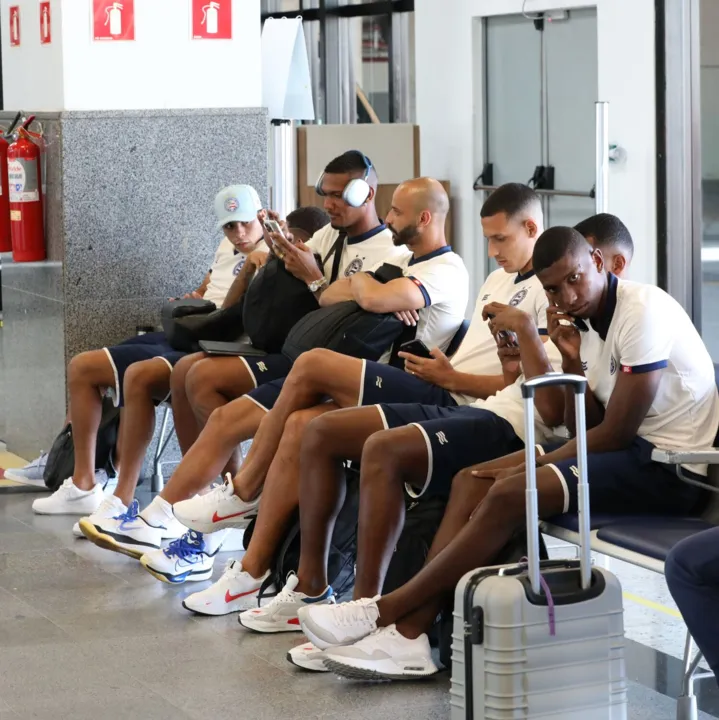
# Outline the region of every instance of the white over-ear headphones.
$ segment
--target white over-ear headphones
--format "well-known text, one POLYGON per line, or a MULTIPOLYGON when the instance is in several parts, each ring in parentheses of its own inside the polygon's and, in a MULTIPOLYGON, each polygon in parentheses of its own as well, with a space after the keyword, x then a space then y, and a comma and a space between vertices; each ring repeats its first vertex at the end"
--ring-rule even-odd
MULTIPOLYGON (((353 178, 345 187, 342 194, 342 199, 351 207, 358 208, 364 205, 370 197, 371 192, 371 188, 368 182, 369 176, 373 166, 368 157, 364 155, 361 151, 355 150, 349 152, 355 153, 361 157, 365 165, 365 171, 362 178, 353 178)), ((322 187, 325 174, 324 171, 320 176, 315 186, 316 193, 320 196, 325 196, 322 187)))

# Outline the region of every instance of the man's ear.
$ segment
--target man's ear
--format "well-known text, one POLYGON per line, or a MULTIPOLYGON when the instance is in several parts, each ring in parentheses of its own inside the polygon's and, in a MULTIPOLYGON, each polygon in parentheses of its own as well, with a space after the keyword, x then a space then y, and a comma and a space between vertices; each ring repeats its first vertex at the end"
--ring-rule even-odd
POLYGON ((532 218, 525 220, 525 227, 530 238, 537 238, 539 233, 537 224, 532 218))
POLYGON ((618 254, 614 257, 612 265, 611 272, 618 277, 621 277, 627 266, 627 262, 625 256, 618 254))
POLYGON ((603 255, 600 249, 596 248, 592 250, 591 257, 599 273, 603 272, 605 268, 605 263, 603 255))

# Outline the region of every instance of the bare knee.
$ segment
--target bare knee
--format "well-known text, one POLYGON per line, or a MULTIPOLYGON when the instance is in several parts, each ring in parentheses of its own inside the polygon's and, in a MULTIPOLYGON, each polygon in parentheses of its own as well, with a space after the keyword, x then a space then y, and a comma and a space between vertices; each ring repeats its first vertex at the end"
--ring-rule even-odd
POLYGON ((296 385, 304 388, 313 387, 331 372, 335 361, 338 356, 335 352, 322 348, 316 348, 306 352, 299 356, 286 380, 285 384, 296 385))
POLYGON ((155 359, 132 364, 127 370, 124 377, 123 393, 126 401, 132 398, 144 400, 149 400, 160 394, 166 395, 171 370, 163 360, 155 359))
POLYGON ((304 432, 302 443, 302 452, 310 457, 318 453, 325 455, 329 452, 333 454, 334 450, 332 441, 333 431, 331 413, 329 413, 315 418, 308 423, 304 432))
POLYGON ((112 372, 112 366, 105 352, 102 350, 84 352, 72 358, 68 367, 68 383, 71 384, 94 384, 102 378, 98 377, 112 372))
POLYGON ((283 433, 283 440, 293 442, 300 443, 305 434, 310 423, 317 418, 317 412, 313 409, 292 412, 286 421, 283 433))
POLYGON ((173 394, 180 393, 184 395, 187 376, 193 367, 200 361, 205 358, 204 353, 195 353, 181 358, 174 367, 171 376, 171 386, 173 394))
POLYGON ((526 483, 523 476, 515 475, 515 476, 495 481, 487 493, 484 502, 489 513, 493 516, 500 515, 510 521, 519 522, 526 514, 526 483))
POLYGON ((185 388, 187 396, 191 403, 196 403, 208 389, 213 387, 213 382, 215 376, 211 359, 201 359, 193 365, 186 375, 185 388))
POLYGON ((386 482, 388 476, 394 477, 402 483, 417 472, 419 462, 426 473, 426 450, 422 438, 417 436, 417 429, 409 426, 393 429, 380 431, 371 435, 365 443, 362 454, 362 482, 386 482))

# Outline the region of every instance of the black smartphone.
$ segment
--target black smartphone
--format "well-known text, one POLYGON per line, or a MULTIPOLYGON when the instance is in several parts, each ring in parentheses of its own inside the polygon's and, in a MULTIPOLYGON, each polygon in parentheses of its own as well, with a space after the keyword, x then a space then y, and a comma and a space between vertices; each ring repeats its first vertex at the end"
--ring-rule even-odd
POLYGON ((433 359, 429 349, 421 340, 416 339, 400 345, 400 351, 408 353, 426 359, 433 359))
MULTIPOLYGON (((505 330, 497 332, 497 338, 507 340, 508 345, 514 347, 518 347, 518 343, 517 341, 516 334, 510 331, 503 331, 505 330)), ((493 314, 488 314, 487 316, 488 320, 494 319, 495 315, 493 314)))

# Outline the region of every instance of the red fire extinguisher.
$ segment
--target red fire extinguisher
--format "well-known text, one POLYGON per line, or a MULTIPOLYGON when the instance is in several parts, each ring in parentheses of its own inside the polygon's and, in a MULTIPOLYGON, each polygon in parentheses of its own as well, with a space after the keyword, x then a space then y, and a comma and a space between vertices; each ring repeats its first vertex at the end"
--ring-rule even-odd
POLYGON ((32 115, 18 131, 18 139, 8 147, 8 177, 10 188, 10 217, 13 257, 14 262, 42 261, 46 257, 43 208, 41 154, 40 147, 33 140, 28 128, 34 119, 32 115))
POLYGON ((12 250, 12 246, 10 216, 10 206, 8 172, 8 163, 7 158, 9 145, 9 141, 16 126, 23 114, 19 112, 9 127, 0 137, 0 252, 8 252, 12 250))

